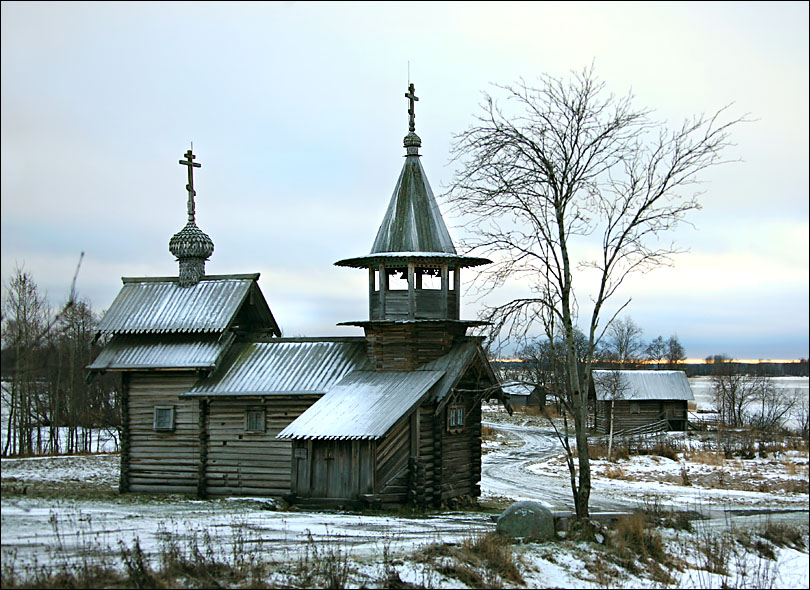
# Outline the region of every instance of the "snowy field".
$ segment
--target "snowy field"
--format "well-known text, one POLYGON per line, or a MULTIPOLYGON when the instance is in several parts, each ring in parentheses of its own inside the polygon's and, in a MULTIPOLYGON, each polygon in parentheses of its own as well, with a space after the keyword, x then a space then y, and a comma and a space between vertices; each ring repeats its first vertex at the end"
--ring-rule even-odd
MULTIPOLYGON (((457 547, 495 529, 492 517, 514 500, 531 499, 557 511, 571 510, 569 478, 554 433, 539 417, 487 408, 485 414, 486 435, 483 464, 481 509, 422 513, 302 511, 262 498, 231 498, 200 500, 185 496, 118 495, 118 454, 2 459, 2 566, 5 574, 12 566, 19 572, 32 564, 65 564, 83 554, 83 559, 119 558, 122 547, 132 547, 136 539, 147 556, 159 555, 172 541, 188 547, 209 542, 221 558, 232 563, 242 555, 272 563, 290 563, 316 547, 342 553, 351 564, 348 587, 384 587, 393 570, 401 581, 420 587, 454 588, 477 585, 463 582, 449 565, 423 558, 432 546, 457 547)), ((808 588, 808 449, 786 448, 748 458, 722 459, 709 441, 682 433, 667 433, 664 438, 681 450, 675 459, 654 455, 636 456, 614 462, 594 460, 591 511, 625 511, 654 507, 701 513, 705 518, 693 521, 692 531, 659 527, 666 554, 676 563, 663 574, 646 566, 611 563, 606 547, 572 540, 514 545, 522 583, 491 576, 486 586, 584 588, 615 587, 671 587, 694 588, 742 587, 808 588), (770 525, 779 523, 802 528, 802 546, 772 546, 756 535, 770 525), (721 573, 710 567, 705 547, 721 551, 727 566, 721 573), (728 538, 749 539, 748 543, 730 542, 728 538)), ((706 399, 695 386, 699 409, 706 399)), ((284 585, 282 578, 269 578, 268 583, 284 585)))

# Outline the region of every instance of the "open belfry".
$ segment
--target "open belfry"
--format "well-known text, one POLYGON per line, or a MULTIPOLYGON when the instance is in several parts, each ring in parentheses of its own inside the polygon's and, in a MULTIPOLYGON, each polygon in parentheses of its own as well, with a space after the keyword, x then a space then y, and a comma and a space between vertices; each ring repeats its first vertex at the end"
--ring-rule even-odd
POLYGON ((123 278, 123 287, 100 324, 99 334, 110 337, 107 345, 89 368, 92 372, 115 371, 122 375, 121 491, 195 493, 201 497, 229 495, 275 495, 300 504, 347 506, 439 505, 479 496, 481 472, 481 400, 501 394, 479 337, 467 336, 467 329, 480 323, 460 319, 461 271, 490 261, 457 254, 420 161, 421 140, 415 131, 415 91, 412 83, 408 90, 409 133, 404 137, 405 162, 369 255, 337 261, 337 265, 368 271, 369 318, 340 323, 363 328, 365 336, 347 337, 284 338, 259 287, 257 274, 205 276, 205 262, 213 252, 213 242, 196 224, 193 176, 197 163, 191 149, 179 163, 188 167, 188 223, 170 239, 170 251, 179 263, 178 277, 123 278))

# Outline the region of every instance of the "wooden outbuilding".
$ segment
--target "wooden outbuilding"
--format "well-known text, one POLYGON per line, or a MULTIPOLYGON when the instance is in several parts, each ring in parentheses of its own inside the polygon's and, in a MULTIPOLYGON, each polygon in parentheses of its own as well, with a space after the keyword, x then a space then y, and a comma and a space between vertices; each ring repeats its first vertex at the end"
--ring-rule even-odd
POLYGON ((418 157, 421 141, 414 131, 413 84, 409 87, 410 131, 404 140, 406 160, 370 254, 335 263, 368 271, 369 318, 342 324, 362 327, 365 336, 341 338, 283 338, 254 275, 205 276, 204 265, 213 252, 213 243, 194 222, 193 168, 198 167, 190 150, 181 164, 188 167, 188 224, 170 240, 170 250, 179 262, 179 277, 125 279, 123 288, 102 321, 98 332, 112 338, 89 370, 121 372, 123 381, 121 491, 197 493, 201 497, 216 495, 269 495, 311 504, 437 505, 481 493, 481 399, 502 395, 482 347, 482 339, 465 335, 477 322, 460 320, 460 272, 489 260, 457 254, 418 157))
POLYGON ((502 384, 501 389, 507 398, 509 403, 513 408, 517 407, 544 408, 546 404, 546 394, 542 387, 538 385, 534 385, 518 382, 510 382, 502 384))
POLYGON ((688 402, 695 400, 684 371, 628 370, 594 370, 592 374, 593 378, 594 421, 597 431, 605 433, 609 432, 612 411, 614 432, 646 426, 663 420, 667 430, 686 431, 688 419, 688 402))

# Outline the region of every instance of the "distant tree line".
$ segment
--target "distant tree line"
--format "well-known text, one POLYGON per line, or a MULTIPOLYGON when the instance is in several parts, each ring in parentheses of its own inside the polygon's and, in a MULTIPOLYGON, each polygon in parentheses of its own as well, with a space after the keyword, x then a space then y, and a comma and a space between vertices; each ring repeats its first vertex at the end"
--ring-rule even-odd
MULTIPOLYGON (((648 343, 642 339, 643 330, 628 316, 614 320, 598 343, 592 361, 592 368, 611 369, 601 377, 606 381, 601 386, 615 399, 622 399, 624 386, 618 371, 639 369, 684 370, 688 376, 711 376, 714 402, 719 422, 728 427, 737 428, 754 428, 765 431, 783 430, 791 419, 800 433, 807 438, 810 413, 808 399, 798 390, 777 389, 771 377, 782 376, 807 376, 807 358, 794 363, 741 363, 723 354, 708 356, 702 364, 687 364, 685 351, 676 334, 666 338, 658 336, 648 343)), ((547 400, 562 409, 554 394, 565 382, 565 366, 559 355, 563 345, 561 340, 540 338, 531 342, 518 351, 516 362, 494 362, 504 381, 515 380, 538 386, 547 394, 547 400)), ((574 346, 580 363, 585 363, 588 339, 581 331, 575 330, 574 346)))
POLYGON ((99 319, 88 300, 77 297, 72 289, 67 301, 55 313, 29 273, 18 267, 8 282, 4 284, 2 306, 2 414, 4 438, 1 451, 3 456, 32 455, 37 454, 93 452, 98 449, 97 432, 103 428, 116 437, 119 419, 117 379, 103 376, 88 382, 86 366, 97 356, 103 343, 94 340, 99 319))

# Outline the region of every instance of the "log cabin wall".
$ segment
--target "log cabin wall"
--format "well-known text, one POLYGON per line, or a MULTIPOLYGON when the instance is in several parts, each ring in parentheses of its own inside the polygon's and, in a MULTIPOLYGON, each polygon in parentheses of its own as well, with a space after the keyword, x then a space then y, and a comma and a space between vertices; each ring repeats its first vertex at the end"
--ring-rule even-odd
POLYGON ((454 433, 447 428, 448 418, 447 414, 450 403, 442 411, 441 445, 440 498, 441 502, 467 495, 477 498, 480 494, 481 462, 481 418, 480 403, 473 402, 469 396, 463 402, 465 410, 464 428, 454 433))
MULTIPOLYGON (((644 426, 662 419, 664 410, 681 406, 685 416, 687 402, 678 400, 640 400, 636 401, 626 400, 616 400, 614 404, 614 418, 613 427, 614 431, 625 430, 644 426)), ((596 403, 595 418, 595 427, 599 432, 607 434, 610 430, 610 401, 601 401, 596 403)))
POLYGON ((288 396, 224 398, 211 398, 208 404, 208 448, 205 460, 205 486, 207 494, 212 496, 233 495, 280 496, 288 494, 291 489, 292 454, 290 441, 276 440, 275 436, 316 401, 321 396, 313 395, 288 396), (262 411, 265 421, 263 431, 246 430, 246 413, 250 411, 262 411))
POLYGON ((199 407, 197 400, 181 400, 178 395, 189 390, 198 378, 192 371, 176 374, 163 372, 133 373, 129 379, 127 416, 129 424, 128 453, 126 471, 127 491, 155 493, 196 493, 197 489, 200 448, 198 435, 199 407), (170 431, 156 431, 155 427, 155 407, 174 407, 174 428, 170 431))
POLYGON ((365 327, 367 353, 376 370, 411 371, 448 353, 452 347, 455 340, 466 333, 466 325, 447 322, 404 323, 384 322, 376 322, 365 327))

